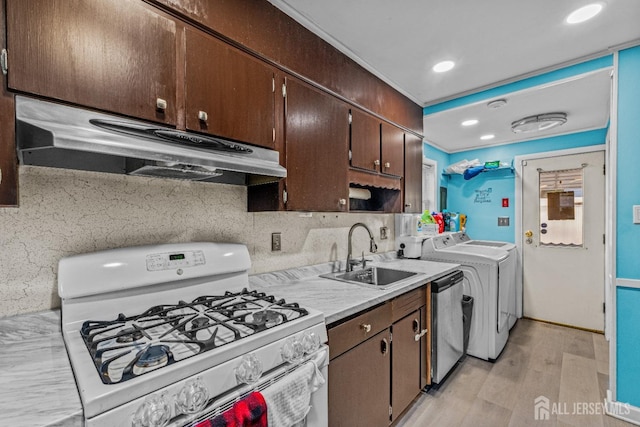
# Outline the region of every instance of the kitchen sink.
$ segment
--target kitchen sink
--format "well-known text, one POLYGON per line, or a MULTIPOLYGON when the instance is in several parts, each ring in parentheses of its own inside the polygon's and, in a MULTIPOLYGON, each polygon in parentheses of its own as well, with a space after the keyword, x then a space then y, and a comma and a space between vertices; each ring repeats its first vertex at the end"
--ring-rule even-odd
POLYGON ((340 272, 321 275, 320 277, 322 277, 355 284, 364 285, 369 285, 369 287, 374 287, 383 289, 400 281, 417 274, 418 273, 379 267, 369 267, 364 269, 347 272, 340 272))

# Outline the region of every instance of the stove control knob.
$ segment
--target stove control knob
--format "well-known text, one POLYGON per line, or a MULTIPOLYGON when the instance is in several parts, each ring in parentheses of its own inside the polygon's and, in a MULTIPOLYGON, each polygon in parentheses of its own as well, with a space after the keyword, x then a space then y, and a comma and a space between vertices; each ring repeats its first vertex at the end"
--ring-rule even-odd
POLYGON ((320 338, 316 333, 307 331, 303 333, 301 340, 302 347, 305 354, 310 354, 316 352, 320 347, 320 338))
POLYGON ((304 355, 304 351, 303 344, 295 337, 291 337, 286 340, 283 345, 281 349, 281 356, 283 360, 288 363, 297 364, 303 359, 304 355))
POLYGON ((258 358, 252 352, 243 356, 241 361, 239 365, 235 368, 235 375, 238 382, 246 384, 252 384, 258 381, 263 371, 262 364, 258 358))
POLYGON ((134 427, 163 427, 167 425, 171 417, 171 409, 169 403, 168 395, 164 393, 161 395, 154 395, 146 398, 143 404, 138 409, 133 416, 132 425, 134 427))
POLYGON ((175 398, 176 405, 183 414, 192 414, 200 412, 207 405, 209 398, 209 393, 207 388, 201 379, 198 377, 194 380, 188 381, 182 388, 175 398))

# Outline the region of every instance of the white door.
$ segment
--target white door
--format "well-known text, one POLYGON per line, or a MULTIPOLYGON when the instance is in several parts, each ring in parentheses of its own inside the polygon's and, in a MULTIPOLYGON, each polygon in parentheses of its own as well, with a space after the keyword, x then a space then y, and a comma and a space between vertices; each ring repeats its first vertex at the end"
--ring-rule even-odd
POLYGON ((523 314, 527 317, 599 331, 604 330, 604 268, 605 198, 604 151, 591 152, 523 161, 522 169, 523 291, 523 314))

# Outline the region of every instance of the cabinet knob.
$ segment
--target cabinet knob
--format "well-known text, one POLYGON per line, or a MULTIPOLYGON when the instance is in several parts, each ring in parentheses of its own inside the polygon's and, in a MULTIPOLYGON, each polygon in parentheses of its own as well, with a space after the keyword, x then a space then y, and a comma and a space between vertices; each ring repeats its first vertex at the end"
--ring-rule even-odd
POLYGON ((342 198, 340 199, 339 200, 339 204, 342 205, 346 205, 346 199, 342 198))
POLYGON ((421 337, 422 338, 427 332, 427 329, 423 329, 420 333, 415 335, 414 339, 415 341, 419 341, 421 337))
POLYGON ((167 101, 163 99, 159 98, 157 98, 156 101, 156 108, 159 110, 163 110, 163 111, 167 109, 167 101))
POLYGON ((201 110, 199 111, 198 112, 198 118, 199 120, 204 122, 208 121, 208 116, 207 112, 201 110))
POLYGON ((384 167, 388 169, 389 167, 390 169, 390 162, 385 162, 384 167))
POLYGON ((386 338, 383 338, 381 342, 381 353, 385 356, 388 351, 388 342, 386 338))
POLYGON ((371 324, 361 324, 360 327, 365 333, 369 333, 371 330, 371 324))
POLYGON ((410 203, 406 203, 405 206, 407 208, 411 208, 412 204, 410 203))
POLYGON ((375 166, 379 166, 380 164, 380 160, 375 160, 374 163, 375 166))

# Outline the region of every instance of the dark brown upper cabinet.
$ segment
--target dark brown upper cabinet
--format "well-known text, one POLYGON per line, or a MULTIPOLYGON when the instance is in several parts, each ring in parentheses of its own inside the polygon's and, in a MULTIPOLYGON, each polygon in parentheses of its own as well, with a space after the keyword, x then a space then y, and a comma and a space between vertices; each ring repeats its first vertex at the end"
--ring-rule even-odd
POLYGON ((185 81, 186 93, 186 125, 188 129, 270 148, 275 147, 275 127, 274 94, 275 90, 274 69, 265 63, 211 36, 193 29, 186 28, 186 77, 185 81))
POLYGON ((350 137, 350 146, 351 154, 350 163, 351 167, 373 172, 402 177, 404 170, 404 131, 401 129, 360 110, 353 108, 351 112, 350 137))
POLYGON ((286 182, 286 210, 329 211, 348 211, 348 106, 344 102, 294 78, 286 78, 285 116, 285 142, 287 177, 286 182))
POLYGON ((423 147, 422 138, 410 133, 405 133, 405 159, 404 182, 404 212, 409 213, 422 213, 422 169, 423 147))
POLYGON ((381 172, 385 174, 402 177, 404 174, 404 131, 401 129, 382 121, 381 128, 381 172))
POLYGON ((381 172, 380 139, 380 120, 375 117, 356 109, 352 109, 350 121, 351 133, 351 142, 350 146, 351 152, 351 166, 353 167, 375 172, 381 172))
POLYGON ((7 0, 8 87, 12 89, 135 117, 170 124, 176 124, 176 22, 161 14, 152 7, 138 0, 7 0))

